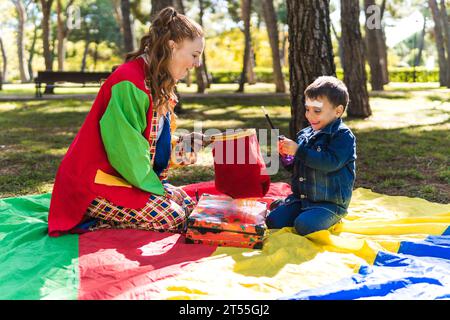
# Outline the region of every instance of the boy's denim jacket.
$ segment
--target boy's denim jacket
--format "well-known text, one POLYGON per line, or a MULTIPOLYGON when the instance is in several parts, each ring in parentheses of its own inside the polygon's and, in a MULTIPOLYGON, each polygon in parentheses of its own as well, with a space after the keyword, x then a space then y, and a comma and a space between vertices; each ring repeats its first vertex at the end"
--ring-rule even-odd
POLYGON ((293 164, 285 168, 293 172, 291 183, 292 192, 295 197, 315 202, 330 202, 347 209, 349 205, 355 178, 356 139, 352 132, 343 122, 341 118, 338 118, 316 133, 311 127, 304 128, 297 135, 297 142, 299 146, 296 152, 293 164))

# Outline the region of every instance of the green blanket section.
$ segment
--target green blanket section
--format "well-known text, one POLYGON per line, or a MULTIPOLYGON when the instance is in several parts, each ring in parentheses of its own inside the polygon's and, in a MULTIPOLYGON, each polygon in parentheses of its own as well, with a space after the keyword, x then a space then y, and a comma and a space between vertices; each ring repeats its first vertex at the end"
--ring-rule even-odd
POLYGON ((47 236, 47 220, 51 194, 42 194, 21 197, 0 199, 0 299, 77 299, 79 279, 78 270, 78 235, 69 235, 62 237, 54 238, 47 236))

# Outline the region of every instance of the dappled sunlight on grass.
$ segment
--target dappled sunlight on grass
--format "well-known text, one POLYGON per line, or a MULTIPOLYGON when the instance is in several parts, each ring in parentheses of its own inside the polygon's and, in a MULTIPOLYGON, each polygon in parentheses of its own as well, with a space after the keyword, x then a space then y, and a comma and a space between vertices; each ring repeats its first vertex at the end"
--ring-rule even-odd
MULTIPOLYGON (((3 84, 3 90, 0 90, 0 97, 9 95, 26 96, 34 97, 35 93, 35 83, 26 83, 24 84, 3 84)), ((80 85, 67 83, 63 86, 65 87, 54 88, 54 93, 57 94, 97 94, 101 86, 81 87, 80 85)), ((43 93, 45 86, 45 84, 41 90, 43 93)))
MULTIPOLYGON (((0 112, 9 111, 13 110, 19 107, 17 103, 4 102, 6 103, 0 103, 0 112)), ((1 118, 0 120, 1 122, 1 118)))
POLYGON ((390 82, 390 83, 384 86, 384 89, 388 91, 395 91, 395 90, 399 91, 403 90, 404 91, 409 91, 426 90, 433 89, 433 90, 441 88, 438 82, 418 82, 414 83, 394 82, 390 82))
POLYGON ((421 125, 433 125, 449 121, 450 117, 450 103, 432 102, 419 98, 412 100, 399 100, 391 101, 388 105, 385 99, 377 98, 373 98, 370 102, 373 114, 371 117, 362 120, 356 119, 346 119, 347 123, 354 129, 363 130, 371 130, 383 128, 390 129, 421 125))
POLYGON ((82 113, 86 113, 90 110, 90 106, 63 106, 59 107, 50 106, 42 108, 37 112, 44 113, 60 113, 71 112, 82 113))
POLYGON ((17 95, 30 94, 34 94, 35 90, 35 84, 33 83, 29 83, 25 84, 3 84, 3 88, 0 92, 0 96, 3 95, 8 95, 12 94, 17 95))
POLYGON ((203 114, 207 116, 210 115, 215 115, 213 116, 219 115, 223 115, 227 113, 227 110, 224 108, 218 108, 216 109, 212 109, 203 111, 203 114))
POLYGON ((433 101, 450 102, 450 92, 445 92, 447 93, 442 93, 428 94, 426 97, 428 100, 433 101))
POLYGON ((47 193, 51 193, 53 188, 53 182, 49 183, 50 182, 43 182, 41 183, 36 185, 36 189, 35 193, 38 194, 47 193))
POLYGON ((45 152, 47 155, 58 156, 64 156, 68 149, 68 147, 64 147, 62 148, 54 148, 45 150, 45 152))

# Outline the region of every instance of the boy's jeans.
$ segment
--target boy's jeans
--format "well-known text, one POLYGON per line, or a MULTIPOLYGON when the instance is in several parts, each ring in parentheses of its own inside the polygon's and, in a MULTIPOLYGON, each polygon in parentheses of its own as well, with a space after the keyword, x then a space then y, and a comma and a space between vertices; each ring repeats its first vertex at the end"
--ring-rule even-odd
POLYGON ((297 233, 303 236, 321 230, 326 230, 328 229, 340 221, 347 213, 346 209, 335 204, 322 202, 318 203, 314 203, 307 200, 298 199, 291 195, 285 201, 285 202, 270 212, 266 220, 267 227, 271 229, 277 229, 285 227, 294 227, 297 233))

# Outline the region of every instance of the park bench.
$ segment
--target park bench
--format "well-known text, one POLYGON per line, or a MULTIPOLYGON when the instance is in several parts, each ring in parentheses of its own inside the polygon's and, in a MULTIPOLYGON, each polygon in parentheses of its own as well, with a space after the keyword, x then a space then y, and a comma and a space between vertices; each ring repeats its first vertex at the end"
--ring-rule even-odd
POLYGON ((86 84, 94 84, 94 86, 98 86, 103 81, 112 73, 110 72, 88 72, 66 71, 38 71, 38 76, 34 79, 36 91, 36 97, 42 97, 41 87, 43 83, 45 83, 53 88, 58 87, 65 87, 61 85, 62 82, 69 83, 76 83, 83 84, 78 87, 86 87, 86 84))

